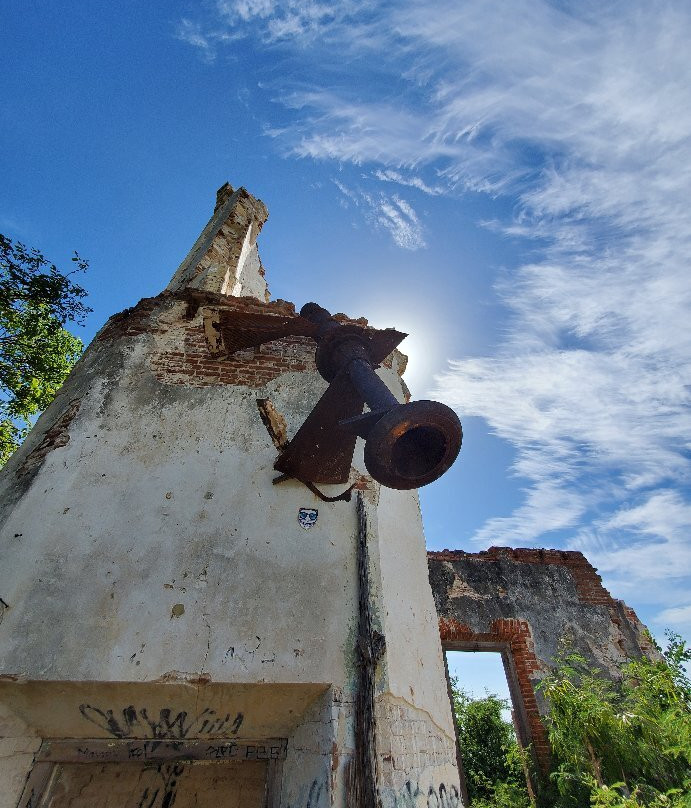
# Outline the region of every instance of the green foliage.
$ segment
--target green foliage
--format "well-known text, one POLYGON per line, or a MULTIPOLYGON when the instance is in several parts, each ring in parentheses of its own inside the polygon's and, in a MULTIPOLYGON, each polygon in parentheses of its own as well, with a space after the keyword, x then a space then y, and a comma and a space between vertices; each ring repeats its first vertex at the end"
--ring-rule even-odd
POLYGON ((553 778, 557 791, 553 804, 565 808, 640 808, 691 808, 691 685, 683 667, 691 658, 691 653, 678 635, 669 634, 668 647, 659 661, 643 658, 628 662, 621 668, 621 682, 613 683, 577 654, 562 653, 555 671, 542 682, 542 690, 550 705, 548 724, 549 736, 555 760, 553 778))
POLYGON ((87 270, 88 262, 76 255, 72 259, 75 265, 71 273, 62 273, 40 253, 0 234, 0 465, 4 464, 30 428, 32 418, 49 404, 83 350, 83 343, 64 328, 67 322, 82 324, 85 316, 92 310, 81 303, 87 292, 69 278, 73 273, 87 270))
POLYGON ((452 679, 452 697, 468 791, 472 808, 529 808, 530 804, 526 786, 523 755, 516 741, 513 726, 502 718, 502 711, 508 704, 494 695, 487 695, 484 699, 474 700, 458 686, 457 680, 452 679))
POLYGON ((491 796, 486 798, 482 797, 477 797, 471 800, 471 808, 529 808, 530 802, 524 782, 520 784, 499 781, 494 784, 491 796))

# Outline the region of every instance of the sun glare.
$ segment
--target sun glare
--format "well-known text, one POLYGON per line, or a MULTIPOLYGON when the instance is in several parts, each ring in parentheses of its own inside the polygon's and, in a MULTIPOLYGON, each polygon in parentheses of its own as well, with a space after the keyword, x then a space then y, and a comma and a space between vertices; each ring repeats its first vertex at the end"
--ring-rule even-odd
POLYGON ((440 351, 440 342, 435 332, 435 320, 430 311, 414 310, 412 305, 398 307, 374 308, 368 319, 371 326, 378 328, 395 328, 408 334, 399 346, 399 350, 408 357, 408 363, 403 377, 414 398, 424 397, 431 383, 433 374, 441 369, 443 358, 440 351))

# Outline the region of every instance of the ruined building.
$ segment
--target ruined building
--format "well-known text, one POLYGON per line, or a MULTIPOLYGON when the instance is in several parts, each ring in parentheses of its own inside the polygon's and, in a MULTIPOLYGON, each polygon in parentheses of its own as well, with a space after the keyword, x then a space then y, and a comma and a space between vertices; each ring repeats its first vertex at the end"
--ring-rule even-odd
MULTIPOLYGON (((325 808, 329 806, 398 806, 461 806, 463 795, 442 650, 495 649, 504 655, 522 742, 532 744, 541 767, 549 761, 536 683, 546 671, 558 638, 566 632, 586 655, 608 668, 646 648, 641 626, 631 611, 610 596, 580 553, 494 549, 484 553, 426 553, 416 491, 391 489, 372 478, 359 440, 344 485, 307 486, 289 473, 277 482, 275 464, 328 386, 315 364, 315 341, 311 335, 289 333, 297 315, 291 303, 270 301, 255 241, 268 213, 260 201, 227 185, 220 189, 214 215, 164 291, 109 319, 1 477, 0 496, 0 808, 217 808, 325 808), (233 322, 264 329, 271 317, 287 334, 251 347, 233 343, 233 322)), ((399 402, 406 399, 403 354, 387 349, 377 374, 399 402)), ((333 320, 368 334, 365 323, 338 316, 333 320)))

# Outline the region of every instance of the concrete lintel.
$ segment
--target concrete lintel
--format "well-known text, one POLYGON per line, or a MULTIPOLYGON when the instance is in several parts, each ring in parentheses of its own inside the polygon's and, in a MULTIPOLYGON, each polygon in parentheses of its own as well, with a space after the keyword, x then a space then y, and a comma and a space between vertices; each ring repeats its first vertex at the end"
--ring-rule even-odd
POLYGON ((71 682, 37 681, 20 682, 2 681, 0 685, 0 702, 19 718, 33 735, 46 739, 71 738, 150 739, 180 741, 196 738, 284 738, 289 736, 311 704, 330 687, 319 683, 299 684, 252 684, 145 682, 71 682))

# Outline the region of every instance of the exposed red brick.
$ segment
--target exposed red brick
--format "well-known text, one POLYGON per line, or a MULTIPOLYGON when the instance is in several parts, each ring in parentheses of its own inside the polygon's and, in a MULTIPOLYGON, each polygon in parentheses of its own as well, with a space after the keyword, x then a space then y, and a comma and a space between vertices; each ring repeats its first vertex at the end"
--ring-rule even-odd
MULTIPOLYGON (((250 297, 232 297, 187 288, 176 292, 166 291, 155 297, 142 299, 137 305, 111 318, 96 338, 102 342, 149 333, 154 336, 166 336, 172 347, 168 350, 153 350, 149 359, 154 376, 161 382, 196 387, 238 385, 260 388, 284 373, 316 372, 314 357, 315 342, 307 337, 293 336, 265 344, 257 348, 240 351, 228 357, 213 358, 210 354, 202 326, 192 321, 201 306, 220 306, 235 311, 284 316, 295 316, 295 309, 292 303, 281 300, 265 303, 250 297), (173 304, 181 301, 187 303, 187 319, 171 323, 159 316, 173 304), (173 331, 180 334, 171 339, 173 331)), ((337 320, 367 326, 363 318, 356 320, 338 314, 337 320)))
POLYGON ((569 571, 575 583, 580 600, 585 603, 606 605, 612 607, 616 604, 611 595, 603 585, 600 577, 581 552, 575 551, 544 549, 498 547, 491 547, 486 551, 473 553, 457 550, 428 551, 428 557, 442 561, 449 561, 470 559, 481 562, 485 561, 492 562, 503 559, 519 563, 523 563, 561 566, 569 571))
POLYGON ((541 671, 541 666, 535 654, 531 630, 527 621, 510 618, 493 620, 489 632, 475 632, 470 627, 451 618, 439 618, 440 637, 443 649, 461 643, 496 644, 501 643, 507 646, 516 670, 518 685, 527 719, 531 742, 540 768, 545 772, 550 769, 550 750, 547 733, 539 711, 531 675, 541 671))
POLYGON ((314 341, 305 337, 291 337, 267 344, 258 349, 249 349, 238 352, 229 357, 211 358, 209 354, 202 326, 189 324, 182 336, 184 350, 162 351, 152 354, 150 361, 155 375, 162 382, 184 383, 191 386, 226 385, 241 385, 260 388, 283 373, 315 371, 314 356, 314 341))

